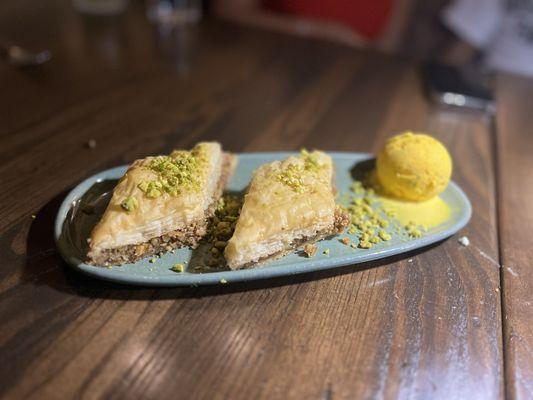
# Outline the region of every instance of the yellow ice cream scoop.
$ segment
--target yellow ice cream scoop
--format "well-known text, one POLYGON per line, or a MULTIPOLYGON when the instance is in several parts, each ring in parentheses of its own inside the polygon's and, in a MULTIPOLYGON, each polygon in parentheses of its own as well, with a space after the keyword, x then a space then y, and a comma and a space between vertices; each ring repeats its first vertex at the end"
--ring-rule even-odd
POLYGON ((452 171, 452 160, 447 150, 443 144, 429 135, 406 132, 390 138, 377 156, 377 175, 379 182, 386 193, 398 198, 413 201, 421 201, 429 199, 441 193, 447 187, 452 171))

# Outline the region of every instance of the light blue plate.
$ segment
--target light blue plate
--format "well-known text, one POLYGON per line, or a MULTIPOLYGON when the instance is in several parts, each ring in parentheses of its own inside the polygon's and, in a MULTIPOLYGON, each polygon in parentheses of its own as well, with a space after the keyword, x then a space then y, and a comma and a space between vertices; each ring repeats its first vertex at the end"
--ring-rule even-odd
MULTIPOLYGON (((123 166, 104 171, 89 178, 72 190, 62 203, 55 221, 55 240, 62 257, 75 268, 89 275, 106 280, 135 285, 152 286, 172 286, 216 284, 269 278, 278 276, 291 275, 360 263, 399 254, 429 245, 451 236, 467 224, 471 215, 471 205, 465 194, 453 181, 440 196, 450 206, 451 216, 446 222, 425 232, 422 238, 412 239, 392 231, 392 240, 380 243, 368 250, 356 249, 343 244, 335 237, 319 242, 316 257, 308 258, 296 252, 290 254, 278 260, 271 262, 260 268, 235 271, 223 270, 202 273, 194 272, 190 262, 195 260, 194 251, 187 249, 180 249, 173 254, 169 253, 159 258, 152 264, 146 259, 119 267, 105 268, 88 265, 83 262, 87 249, 86 240, 92 228, 105 208, 111 191, 116 182, 125 172, 127 167, 123 166), (185 262, 188 269, 185 273, 176 273, 170 270, 171 265, 185 262), (329 255, 322 254, 325 249, 330 249, 329 255)), ((242 192, 249 182, 253 171, 262 164, 286 157, 293 153, 246 153, 238 155, 239 162, 235 173, 228 186, 227 191, 242 192)), ((357 153, 331 153, 336 166, 336 185, 341 199, 344 192, 348 193, 353 180, 352 175, 354 166, 368 163, 372 155, 357 153)), ((358 243, 354 235, 352 241, 358 243)))

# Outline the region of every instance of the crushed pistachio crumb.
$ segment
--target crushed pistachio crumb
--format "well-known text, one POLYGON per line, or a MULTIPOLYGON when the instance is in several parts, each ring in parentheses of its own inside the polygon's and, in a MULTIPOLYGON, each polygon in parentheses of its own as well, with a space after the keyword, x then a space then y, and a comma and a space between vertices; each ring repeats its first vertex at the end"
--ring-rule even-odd
POLYGON ((408 224, 404 226, 404 228, 407 233, 410 237, 417 238, 421 237, 423 234, 423 229, 421 226, 417 226, 414 222, 409 222, 408 224))
POLYGON ((307 257, 309 258, 314 257, 317 251, 317 246, 314 244, 306 244, 303 250, 307 257))
POLYGON ((330 253, 330 249, 328 248, 329 249, 325 249, 323 252, 324 255, 329 255, 330 253))
POLYGON ((216 207, 214 215, 209 222, 208 231, 206 239, 209 244, 207 251, 209 259, 205 261, 208 267, 215 267, 223 265, 224 261, 222 255, 229 239, 233 234, 242 205, 242 198, 232 195, 225 195, 220 198, 216 207))
POLYGON ((171 270, 175 272, 181 273, 184 272, 184 264, 178 263, 171 267, 171 270))
POLYGON ((226 279, 222 278, 221 280, 220 278, 220 283, 223 284, 227 284, 228 282, 226 279))
POLYGON ((300 153, 300 157, 302 157, 304 161, 304 169, 308 171, 316 171, 323 167, 323 166, 319 161, 315 153, 309 153, 306 149, 302 149, 300 153))
POLYGON ((373 247, 373 244, 367 240, 360 240, 358 246, 360 248, 367 249, 371 249, 369 248, 373 247))
POLYGON ((128 213, 130 213, 134 211, 138 208, 139 204, 137 199, 135 198, 137 197, 129 196, 121 203, 121 208, 127 212, 128 213))
POLYGON ((391 240, 391 235, 386 232, 387 231, 381 230, 378 233, 379 238, 384 241, 387 241, 391 240))
POLYGON ((383 218, 379 209, 379 203, 375 197, 373 190, 366 188, 361 181, 354 181, 351 187, 351 190, 354 196, 350 202, 347 209, 351 217, 351 223, 348 229, 348 234, 356 235, 359 241, 358 246, 360 248, 368 249, 382 240, 380 236, 375 233, 379 228, 387 227, 388 223, 383 218))
POLYGON ((158 260, 154 257, 153 257, 149 260, 150 263, 154 263, 158 260))
POLYGON ((418 238, 422 237, 423 234, 421 230, 418 229, 408 230, 409 235, 414 238, 418 238))
POLYGON ((295 164, 291 163, 286 166, 284 170, 277 174, 276 177, 279 181, 288 186, 298 193, 302 193, 306 192, 307 188, 304 181, 305 174, 311 174, 316 175, 319 170, 323 167, 315 153, 310 153, 306 150, 302 149, 299 156, 303 161, 303 165, 299 163, 295 164))
POLYGON ((284 171, 280 172, 277 176, 278 180, 284 184, 290 187, 298 193, 303 193, 305 189, 305 184, 304 186, 302 171, 303 173, 303 167, 297 164, 289 164, 284 171))
POLYGON ((396 220, 394 213, 382 207, 381 203, 373 188, 368 187, 362 181, 356 180, 352 184, 350 189, 351 193, 346 202, 348 204, 346 208, 350 215, 351 222, 347 229, 348 234, 356 236, 358 240, 357 248, 369 249, 380 242, 392 240, 392 232, 412 238, 422 237, 424 228, 415 224, 411 223, 405 225, 396 220))
POLYGON ((158 156, 153 158, 148 165, 147 168, 157 174, 157 179, 149 181, 143 181, 139 183, 138 187, 147 197, 152 199, 159 197, 165 193, 175 197, 181 194, 182 190, 197 190, 201 187, 199 171, 203 168, 207 161, 205 151, 203 146, 198 146, 190 151, 174 151, 168 156, 158 156))

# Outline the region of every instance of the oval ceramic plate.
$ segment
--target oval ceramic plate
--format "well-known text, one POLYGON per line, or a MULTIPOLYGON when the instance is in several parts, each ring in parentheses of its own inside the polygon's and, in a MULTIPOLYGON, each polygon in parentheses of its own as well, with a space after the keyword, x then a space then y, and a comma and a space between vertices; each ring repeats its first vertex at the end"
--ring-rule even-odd
MULTIPOLYGON (((414 239, 398 234, 393 234, 390 241, 382 242, 367 250, 349 247, 343 244, 335 237, 319 242, 317 254, 311 258, 304 257, 300 252, 295 252, 259 268, 235 271, 216 269, 212 272, 199 273, 192 265, 197 250, 181 249, 173 253, 166 254, 151 263, 146 259, 130 264, 109 268, 96 267, 83 263, 87 249, 86 240, 105 207, 116 182, 125 172, 127 167, 123 166, 104 171, 89 178, 72 190, 62 203, 56 219, 55 228, 55 239, 62 257, 71 265, 82 272, 95 277, 111 281, 135 285, 158 286, 202 285, 262 279, 286 275, 291 275, 354 264, 391 256, 417 249, 447 238, 466 225, 471 215, 471 206, 465 194, 455 183, 451 182, 441 196, 451 209, 450 217, 444 223, 425 232, 421 238, 414 239), (182 273, 171 272, 170 267, 177 263, 185 263, 187 270, 182 273), (324 249, 329 249, 329 254, 323 254, 324 249)), ((238 155, 238 166, 227 188, 231 192, 242 192, 248 184, 254 170, 262 164, 286 157, 293 153, 247 153, 238 155)), ((348 193, 353 182, 352 175, 359 165, 368 164, 372 155, 357 153, 331 153, 336 167, 336 185, 341 198, 344 193, 348 193)))

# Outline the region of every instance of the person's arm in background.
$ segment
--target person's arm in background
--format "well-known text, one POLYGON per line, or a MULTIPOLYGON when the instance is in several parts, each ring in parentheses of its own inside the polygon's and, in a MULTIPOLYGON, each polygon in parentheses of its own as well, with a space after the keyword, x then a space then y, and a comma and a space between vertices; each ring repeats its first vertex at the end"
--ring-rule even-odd
POLYGON ((367 45, 367 40, 355 32, 350 28, 340 23, 299 17, 290 15, 279 14, 262 8, 260 0, 215 0, 213 6, 213 10, 216 15, 224 19, 239 23, 296 35, 327 39, 343 43, 350 46, 357 47, 363 47, 367 45))
POLYGON ((473 60, 477 54, 487 48, 496 34, 501 24, 501 20, 504 13, 504 5, 502 0, 455 0, 443 11, 442 20, 445 26, 452 31, 455 36, 448 44, 441 57, 441 61, 449 64, 460 65, 465 64, 473 60))

